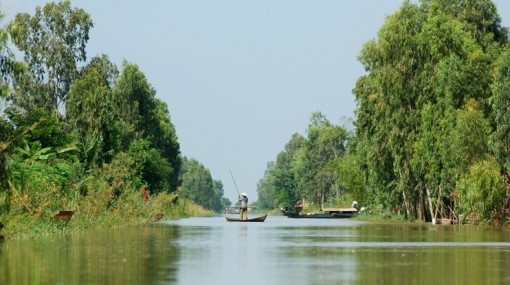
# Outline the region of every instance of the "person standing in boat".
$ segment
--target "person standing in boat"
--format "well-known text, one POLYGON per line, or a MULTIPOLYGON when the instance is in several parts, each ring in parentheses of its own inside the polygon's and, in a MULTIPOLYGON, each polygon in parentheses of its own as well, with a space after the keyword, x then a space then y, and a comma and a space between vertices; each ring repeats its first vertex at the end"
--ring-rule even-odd
POLYGON ((239 197, 240 207, 240 219, 242 220, 246 220, 248 219, 247 210, 248 204, 248 200, 247 193, 243 192, 239 197))

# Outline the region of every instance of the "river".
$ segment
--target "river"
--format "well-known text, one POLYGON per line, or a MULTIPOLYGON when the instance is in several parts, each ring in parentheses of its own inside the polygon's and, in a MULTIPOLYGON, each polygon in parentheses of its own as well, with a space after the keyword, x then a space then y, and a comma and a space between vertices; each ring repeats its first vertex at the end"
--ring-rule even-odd
POLYGON ((510 231, 506 229, 476 226, 438 225, 415 223, 394 223, 366 222, 353 219, 290 219, 278 216, 269 216, 264 223, 227 223, 223 217, 191 218, 174 221, 165 221, 140 227, 95 230, 85 233, 32 240, 7 241, 0 244, 0 284, 16 285, 35 284, 275 284, 487 284, 510 284, 510 231))

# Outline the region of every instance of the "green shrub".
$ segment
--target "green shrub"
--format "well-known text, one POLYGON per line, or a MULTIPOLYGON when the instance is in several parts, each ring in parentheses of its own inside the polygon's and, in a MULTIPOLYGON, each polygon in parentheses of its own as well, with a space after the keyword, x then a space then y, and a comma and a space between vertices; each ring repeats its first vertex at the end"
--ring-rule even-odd
POLYGON ((499 219, 499 215, 505 195, 505 188, 500 174, 500 170, 495 159, 489 158, 474 163, 469 169, 467 174, 461 178, 458 186, 460 201, 459 207, 465 215, 471 218, 472 222, 483 221, 495 221, 499 219))

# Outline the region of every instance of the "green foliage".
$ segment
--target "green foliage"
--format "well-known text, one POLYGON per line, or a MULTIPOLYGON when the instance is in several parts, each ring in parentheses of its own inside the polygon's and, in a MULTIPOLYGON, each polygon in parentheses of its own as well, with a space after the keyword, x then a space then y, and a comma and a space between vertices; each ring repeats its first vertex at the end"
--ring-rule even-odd
MULTIPOLYGON (((271 173, 271 171, 274 165, 274 162, 268 162, 263 178, 258 181, 257 189, 258 199, 255 204, 258 208, 265 209, 273 209, 278 208, 278 201, 274 193, 273 188, 274 182, 274 178, 271 173)), ((290 206, 292 203, 292 201, 287 201, 284 203, 290 206)))
POLYGON ((111 92, 109 86, 105 84, 105 79, 96 68, 88 68, 82 74, 80 78, 74 81, 70 88, 68 101, 66 107, 66 115, 70 122, 82 138, 95 130, 102 130, 103 132, 107 125, 112 124, 114 120, 114 111, 116 106, 112 103, 111 92))
POLYGON ((225 209, 224 208, 232 206, 232 202, 227 198, 225 197, 221 197, 220 201, 221 207, 221 209, 225 209))
POLYGON ((494 110, 495 118, 496 128, 492 137, 492 145, 499 162, 507 173, 510 169, 510 112, 507 111, 510 109, 510 45, 508 45, 502 53, 496 64, 495 79, 492 87, 494 94, 492 101, 492 106, 494 110))
MULTIPOLYGON (((406 1, 396 13, 388 17, 378 34, 379 38, 364 45, 359 58, 368 73, 359 79, 354 90, 358 104, 356 127, 357 142, 355 152, 359 157, 369 198, 385 210, 404 207, 408 220, 418 217, 422 219, 433 214, 423 212, 432 208, 425 205, 426 198, 440 197, 440 201, 456 207, 455 188, 461 176, 482 158, 490 157, 489 146, 489 135, 496 124, 491 106, 492 99, 493 65, 501 50, 501 45, 506 43, 508 30, 502 28, 494 5, 490 0, 474 1, 422 1, 420 5, 406 1)), ((504 120, 504 100, 498 100, 499 117, 504 120)), ((496 141, 501 142, 505 132, 499 132, 496 141)), ((500 153, 503 158, 503 148, 499 147, 500 153)), ((495 88, 504 88, 504 83, 495 88)))
POLYGON ((28 67, 28 72, 19 77, 14 81, 15 85, 14 102, 20 107, 27 111, 31 111, 36 108, 42 108, 49 114, 58 114, 59 107, 65 102, 68 91, 73 79, 78 75, 78 63, 86 60, 85 46, 89 39, 89 30, 94 26, 90 17, 83 9, 71 8, 71 1, 64 1, 56 3, 47 3, 43 8, 37 7, 33 17, 27 13, 16 14, 15 20, 8 25, 8 31, 15 46, 24 53, 24 59, 28 67))
POLYGON ((257 206, 263 209, 272 209, 286 207, 291 207, 301 198, 296 188, 297 186, 297 180, 294 169, 297 156, 306 141, 304 137, 298 134, 294 134, 286 145, 284 151, 280 152, 277 156, 276 162, 268 163, 264 178, 259 181, 257 190, 258 196, 257 206))
POLYGON ((219 181, 214 181, 211 176, 210 171, 199 162, 194 159, 183 158, 183 164, 181 178, 181 186, 179 189, 179 195, 184 198, 189 200, 207 209, 218 212, 221 212, 223 208, 222 200, 221 199, 224 192, 222 183, 219 181))
POLYGON ((143 193, 139 190, 143 183, 136 174, 135 160, 126 153, 118 153, 110 163, 92 167, 89 173, 77 180, 73 179, 74 166, 57 164, 52 168, 46 164, 37 162, 32 164, 16 165, 16 175, 24 175, 24 179, 30 179, 33 183, 27 182, 23 185, 16 185, 19 192, 14 195, 8 219, 2 215, 6 228, 4 232, 9 239, 57 233, 70 230, 86 230, 92 227, 120 227, 129 225, 150 223, 158 218, 174 219, 186 216, 212 215, 211 211, 206 210, 188 200, 180 198, 176 200, 175 194, 166 193, 150 194, 150 203, 146 203, 143 198, 143 193), (74 214, 68 225, 51 218, 57 211, 62 209, 74 210, 74 214), (66 179, 69 185, 65 186, 59 181, 59 177, 66 179), (49 193, 50 185, 53 190, 49 193))
POLYGON ((335 159, 335 163, 338 170, 338 183, 339 185, 349 197, 347 200, 347 202, 357 201, 359 205, 367 205, 371 202, 365 189, 363 174, 362 170, 360 167, 361 164, 357 155, 353 154, 350 154, 343 157, 335 159))
POLYGON ((181 158, 180 147, 175 128, 171 121, 169 111, 166 103, 156 98, 155 101, 155 125, 150 127, 150 133, 148 137, 152 140, 155 147, 159 150, 161 154, 169 163, 172 169, 172 175, 168 177, 168 181, 170 189, 176 189, 179 183, 178 178, 179 178, 178 174, 181 168, 181 158))
POLYGON ((320 206, 331 196, 338 195, 340 190, 337 184, 337 169, 328 167, 329 162, 344 155, 346 146, 347 132, 342 127, 330 125, 330 122, 319 113, 312 114, 311 122, 307 130, 308 135, 306 141, 301 149, 297 152, 295 161, 293 163, 293 169, 297 178, 296 190, 302 198, 313 202, 320 206))
POLYGON ((8 179, 12 181, 9 186, 13 192, 12 203, 16 206, 10 214, 19 213, 42 215, 46 211, 54 210, 58 208, 60 201, 59 194, 68 183, 75 166, 59 158, 59 154, 50 148, 37 148, 35 143, 30 149, 27 144, 24 148, 15 148, 11 155, 10 160, 9 175, 8 179))
POLYGON ((134 159, 135 163, 133 166, 136 170, 136 174, 144 180, 149 186, 149 188, 152 193, 167 192, 171 192, 169 181, 173 174, 173 170, 171 166, 158 150, 153 147, 149 141, 145 140, 139 140, 132 143, 128 153, 134 159))
POLYGON ((175 128, 171 122, 167 106, 165 103, 155 97, 155 91, 149 84, 144 75, 135 64, 129 64, 125 62, 120 76, 114 87, 113 92, 117 104, 117 110, 123 110, 120 114, 120 118, 124 125, 130 125, 135 130, 137 138, 144 138, 150 140, 152 144, 161 154, 164 159, 171 165, 172 175, 168 177, 169 187, 174 191, 178 184, 178 175, 181 166, 180 153, 180 147, 177 138, 175 128))
MULTIPOLYGON (((346 155, 347 139, 347 132, 344 128, 332 125, 321 113, 317 112, 312 114, 307 132, 307 138, 295 133, 282 151, 278 155, 275 163, 269 163, 263 179, 259 182, 258 187, 259 200, 257 206, 268 209, 281 208, 285 207, 290 208, 299 200, 304 199, 315 204, 320 208, 327 201, 341 201, 340 197, 350 191, 356 191, 352 189, 345 189, 340 186, 344 182, 340 175, 339 160, 346 155)), ((345 185, 349 185, 346 179, 345 185)))
POLYGON ((460 198, 460 206, 461 211, 470 218, 472 222, 479 221, 496 221, 500 219, 500 211, 502 207, 505 196, 505 187, 501 178, 499 166, 493 158, 489 158, 477 162, 471 165, 468 172, 460 179, 458 187, 460 198))
POLYGON ((93 58, 87 64, 85 49, 92 21, 84 10, 71 7, 71 1, 48 3, 42 8, 37 6, 34 16, 22 12, 6 27, 13 43, 23 54, 25 63, 17 63, 7 48, 8 33, 0 28, 0 106, 0 187, 0 220, 6 225, 11 236, 20 236, 38 231, 60 231, 64 225, 54 221, 53 216, 58 210, 74 210, 72 229, 104 225, 109 226, 146 223, 164 214, 171 218, 187 215, 205 215, 221 209, 231 202, 223 198, 222 182, 213 180, 204 166, 186 171, 187 176, 205 177, 204 200, 198 200, 201 205, 185 197, 177 199, 176 191, 180 185, 181 164, 180 147, 167 104, 156 98, 156 93, 136 64, 124 62, 121 73, 105 54, 93 58), (146 203, 140 190, 143 185, 149 188, 150 203, 146 203), (12 81, 13 92, 7 88, 12 81))
POLYGON ((114 96, 118 103, 118 107, 122 110, 121 117, 126 122, 135 126, 135 130, 142 136, 148 136, 151 132, 151 127, 154 127, 155 121, 156 102, 154 97, 156 92, 149 84, 144 74, 139 69, 137 65, 125 62, 124 62, 121 73, 117 81, 113 90, 114 96))
POLYGON ((457 110, 455 127, 452 132, 450 142, 451 150, 450 154, 455 166, 454 168, 459 175, 468 171, 467 170, 468 166, 479 160, 483 159, 488 153, 488 140, 491 130, 488 120, 485 118, 476 101, 471 98, 462 109, 457 110))

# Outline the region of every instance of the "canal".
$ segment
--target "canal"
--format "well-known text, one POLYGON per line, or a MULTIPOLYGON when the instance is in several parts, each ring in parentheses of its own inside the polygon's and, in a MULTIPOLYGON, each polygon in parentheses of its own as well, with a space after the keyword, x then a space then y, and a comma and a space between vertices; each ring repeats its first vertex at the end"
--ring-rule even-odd
POLYGON ((398 284, 510 284, 510 231, 506 229, 477 226, 469 226, 368 222, 351 219, 320 220, 310 219, 290 219, 278 216, 269 216, 264 223, 227 223, 223 217, 193 218, 162 222, 141 227, 96 230, 85 233, 68 235, 64 237, 32 240, 8 241, 0 243, 0 284, 217 284, 398 284))

